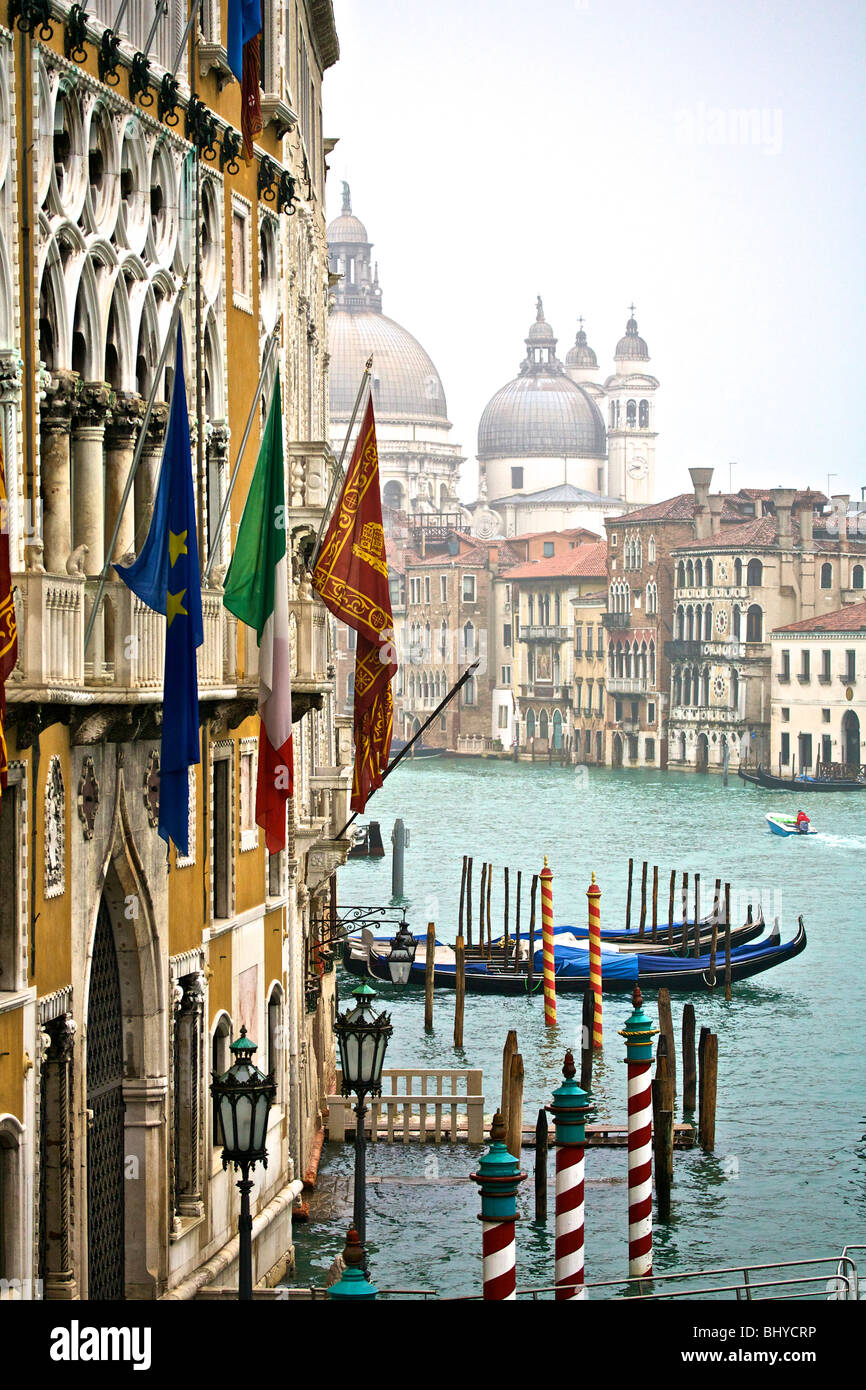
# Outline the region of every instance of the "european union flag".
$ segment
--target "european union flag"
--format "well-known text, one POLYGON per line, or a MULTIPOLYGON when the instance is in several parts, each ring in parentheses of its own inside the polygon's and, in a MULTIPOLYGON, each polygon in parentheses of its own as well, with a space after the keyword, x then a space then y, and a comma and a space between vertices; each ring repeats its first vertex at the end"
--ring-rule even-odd
POLYGON ((181 333, 178 327, 175 374, 161 469, 149 532, 138 558, 128 567, 114 566, 128 587, 150 607, 166 616, 163 712, 160 769, 159 835, 167 841, 173 840, 179 853, 188 854, 188 767, 200 761, 196 650, 204 642, 189 423, 186 399, 181 333))

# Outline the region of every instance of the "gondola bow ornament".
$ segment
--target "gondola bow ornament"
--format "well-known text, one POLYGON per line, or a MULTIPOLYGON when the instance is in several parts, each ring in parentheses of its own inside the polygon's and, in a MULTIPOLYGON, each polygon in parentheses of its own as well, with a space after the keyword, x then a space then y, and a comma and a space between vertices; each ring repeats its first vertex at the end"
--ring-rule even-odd
POLYGON ((383 526, 374 413, 370 400, 335 511, 328 526, 313 574, 313 584, 329 611, 357 633, 354 693, 354 726, 355 756, 351 810, 362 812, 370 795, 381 786, 388 764, 393 727, 393 700, 391 684, 397 668, 383 526))

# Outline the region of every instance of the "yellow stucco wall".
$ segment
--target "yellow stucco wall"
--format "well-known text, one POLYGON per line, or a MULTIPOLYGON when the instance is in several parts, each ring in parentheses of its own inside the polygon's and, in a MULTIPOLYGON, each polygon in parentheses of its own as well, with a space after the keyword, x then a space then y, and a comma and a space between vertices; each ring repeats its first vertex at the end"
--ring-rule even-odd
MULTIPOLYGON (((79 824, 77 809, 77 780, 73 785, 67 727, 61 724, 53 724, 43 731, 40 738, 40 753, 36 792, 36 808, 35 825, 32 816, 33 806, 30 800, 28 824, 31 854, 35 856, 35 888, 33 909, 38 916, 30 931, 35 933, 36 974, 30 981, 36 984, 38 994, 42 996, 71 983, 71 915, 72 891, 70 879, 71 841, 74 826, 79 824), (65 854, 66 876, 64 892, 56 898, 44 898, 44 806, 47 775, 53 755, 60 758, 65 794, 65 854)), ((32 960, 32 946, 27 959, 32 960)))
POLYGON ((209 943, 208 964, 212 973, 209 980, 210 1024, 211 1028, 218 1014, 224 1010, 232 1016, 232 971, 233 939, 231 931, 225 931, 209 943))
POLYGON ((0 1013, 0 1055, 0 1066, 0 1112, 12 1114, 23 1120, 24 1083, 23 1062, 23 1014, 21 1010, 0 1013))

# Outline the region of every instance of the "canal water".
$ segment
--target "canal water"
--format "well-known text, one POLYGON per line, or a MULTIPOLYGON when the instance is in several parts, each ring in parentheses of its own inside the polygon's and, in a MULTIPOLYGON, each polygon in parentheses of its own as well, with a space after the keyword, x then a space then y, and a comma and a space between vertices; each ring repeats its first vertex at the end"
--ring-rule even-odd
MULTIPOLYGON (((632 923, 640 903, 640 862, 659 865, 660 917, 666 921, 670 869, 685 870, 702 874, 702 911, 710 910, 715 878, 732 883, 732 920, 744 920, 747 902, 762 903, 767 920, 779 915, 784 940, 805 920, 809 944, 800 957, 735 988, 729 1004, 721 991, 672 996, 677 1041, 683 1002, 694 1002, 697 1027, 708 1026, 720 1039, 716 1152, 676 1152, 671 1222, 654 1230, 657 1273, 827 1255, 866 1238, 866 1091, 863 1066, 866 989, 861 963, 866 937, 863 866, 866 861, 866 795, 846 793, 795 797, 688 773, 553 767, 488 760, 438 758, 408 762, 378 792, 368 811, 381 822, 386 858, 349 863, 339 876, 340 904, 388 904, 391 900, 390 830, 399 815, 411 832, 405 865, 405 904, 411 928, 422 935, 432 919, 441 938, 455 940, 463 853, 475 857, 475 922, 481 862, 494 863, 493 930, 502 924, 502 867, 510 867, 512 925, 517 869, 523 870, 522 925, 528 927, 529 884, 547 854, 553 874, 555 921, 585 923, 591 872, 602 888, 602 926, 624 926, 629 855, 636 865, 632 923), (796 813, 802 804, 819 834, 787 840, 768 833, 766 812, 796 813)), ((381 1145, 368 1149, 368 1245, 375 1282, 383 1289, 433 1289, 448 1296, 481 1291, 479 1192, 469 1179, 483 1148, 381 1145)), ((502 1049, 508 1028, 515 1028, 525 1067, 524 1118, 530 1124, 559 1082, 564 1049, 579 1046, 581 996, 560 996, 556 1030, 544 1029, 542 998, 466 998, 464 1050, 453 1048, 453 990, 437 994, 434 1033, 423 1032, 423 989, 380 986, 394 1026, 385 1066, 481 1067, 488 1112, 499 1104, 502 1049)), ((586 1279, 616 1281, 627 1273, 627 1151, 594 1149, 586 1154, 586 1279)), ((352 1145, 326 1145, 309 1225, 296 1226, 298 1283, 319 1283, 342 1245, 351 1209, 352 1145)), ((595 1067, 593 1099, 600 1119, 626 1124, 624 1041, 617 1035, 631 1009, 628 994, 604 994, 604 1054, 595 1067)), ((533 1222, 531 1150, 524 1150, 518 1249, 518 1286, 549 1285, 553 1279, 553 1153, 547 1225, 533 1222)), ((358 982, 338 968, 341 998, 358 982)), ((647 992, 646 1007, 656 1021, 655 992, 647 992)), ((676 1120, 682 1119, 680 1055, 676 1120)))

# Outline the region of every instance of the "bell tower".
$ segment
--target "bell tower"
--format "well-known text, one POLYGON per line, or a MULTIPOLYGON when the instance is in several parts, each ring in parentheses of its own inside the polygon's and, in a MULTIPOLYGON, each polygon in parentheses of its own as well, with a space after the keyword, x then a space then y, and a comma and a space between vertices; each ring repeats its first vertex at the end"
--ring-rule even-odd
POLYGON ((605 381, 604 391, 607 398, 608 480, 610 494, 629 502, 643 504, 653 501, 655 493, 655 395, 660 383, 645 370, 650 357, 646 342, 639 334, 633 303, 625 334, 618 342, 614 353, 615 373, 605 381))

